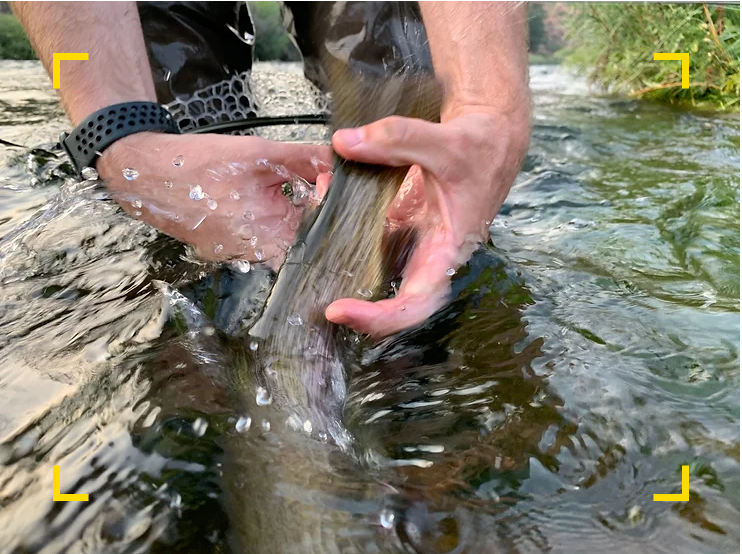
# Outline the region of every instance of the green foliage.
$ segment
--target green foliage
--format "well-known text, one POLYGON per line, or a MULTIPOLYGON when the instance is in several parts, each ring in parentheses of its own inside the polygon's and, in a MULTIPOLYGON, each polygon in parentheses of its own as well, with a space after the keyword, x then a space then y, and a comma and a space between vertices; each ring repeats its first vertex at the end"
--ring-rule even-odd
POLYGON ((738 110, 740 102, 740 5, 709 6, 705 4, 603 3, 573 4, 567 17, 568 63, 586 72, 593 83, 613 92, 627 92, 632 96, 672 103, 738 110), (681 62, 655 61, 652 56, 656 52, 690 53, 690 89, 681 89, 681 62))
POLYGON ((37 59, 34 51, 22 27, 15 16, 8 14, 0 14, 0 59, 11 59, 26 60, 37 59))
POLYGON ((558 53, 551 54, 529 53, 529 65, 558 65, 562 63, 561 52, 556 52, 558 53))
POLYGON ((297 61, 301 59, 296 47, 283 26, 280 6, 276 1, 261 1, 259 2, 249 2, 250 9, 256 30, 255 54, 257 59, 263 61, 279 60, 284 61, 297 61))

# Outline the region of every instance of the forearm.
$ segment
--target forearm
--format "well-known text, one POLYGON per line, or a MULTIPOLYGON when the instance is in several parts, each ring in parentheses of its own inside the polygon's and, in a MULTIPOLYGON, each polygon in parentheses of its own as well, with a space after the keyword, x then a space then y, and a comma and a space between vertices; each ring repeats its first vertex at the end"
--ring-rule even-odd
POLYGON ((66 111, 75 126, 92 112, 112 104, 130 101, 157 101, 138 13, 135 2, 11 2, 11 7, 23 25, 41 61, 51 76, 53 53, 67 53, 88 52, 88 61, 63 61, 61 71, 61 85, 58 91, 66 111))
POLYGON ((530 97, 528 85, 527 24, 527 6, 520 2, 421 2, 420 5, 437 76, 442 80, 446 88, 446 102, 443 115, 445 120, 447 111, 455 110, 462 106, 486 108, 528 120, 530 112, 530 97))

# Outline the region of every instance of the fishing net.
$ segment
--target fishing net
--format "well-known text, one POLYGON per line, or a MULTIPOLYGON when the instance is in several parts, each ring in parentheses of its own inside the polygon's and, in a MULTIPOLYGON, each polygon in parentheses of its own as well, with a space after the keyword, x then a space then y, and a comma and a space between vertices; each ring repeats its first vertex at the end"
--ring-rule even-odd
MULTIPOLYGON (((330 114, 329 98, 304 76, 300 64, 273 63, 255 65, 252 70, 239 73, 226 80, 199 90, 189 96, 177 99, 166 106, 177 122, 181 132, 187 132, 216 123, 233 122, 259 117, 292 116, 310 114, 330 114)), ((289 124, 231 131, 233 135, 255 135, 272 140, 314 142, 329 140, 329 128, 322 124, 289 124)))

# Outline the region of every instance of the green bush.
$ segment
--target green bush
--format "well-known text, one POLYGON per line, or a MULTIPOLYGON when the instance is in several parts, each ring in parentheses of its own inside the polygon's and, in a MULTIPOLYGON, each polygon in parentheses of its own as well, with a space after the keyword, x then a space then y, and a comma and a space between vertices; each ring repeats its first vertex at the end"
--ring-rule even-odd
POLYGON ((255 55, 258 60, 265 61, 277 60, 284 61, 299 61, 301 58, 296 47, 283 26, 280 5, 274 1, 262 1, 260 2, 249 2, 251 13, 256 31, 255 55))
POLYGON ((592 82, 610 91, 628 93, 633 96, 673 103, 709 106, 719 109, 740 109, 740 5, 708 6, 704 4, 659 4, 649 3, 593 3, 572 5, 567 18, 567 63, 577 67, 588 74, 592 82), (690 53, 690 89, 681 88, 681 62, 655 61, 652 56, 656 52, 690 53))
POLYGON ((14 15, 7 14, 0 14, 0 59, 9 59, 26 60, 37 59, 36 55, 22 27, 14 15))

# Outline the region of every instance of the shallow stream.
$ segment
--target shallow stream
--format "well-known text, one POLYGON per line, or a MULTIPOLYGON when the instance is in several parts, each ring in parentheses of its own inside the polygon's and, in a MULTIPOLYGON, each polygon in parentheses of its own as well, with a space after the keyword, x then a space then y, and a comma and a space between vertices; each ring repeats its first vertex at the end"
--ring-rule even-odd
MULTIPOLYGON (((454 278, 460 301, 428 328, 391 344, 352 392, 364 401, 356 414, 381 440, 379 455, 410 462, 409 482, 439 483, 441 493, 487 517, 505 552, 731 552, 739 550, 739 367, 739 203, 740 117, 698 113, 592 94, 583 82, 556 67, 536 66, 531 69, 535 108, 533 140, 523 171, 491 229, 492 244, 454 278), (681 493, 681 466, 690 466, 690 501, 654 502, 654 493, 681 493)), ((128 217, 98 186, 69 180, 53 143, 66 124, 46 76, 35 62, 0 62, 0 138, 44 150, 26 151, 0 146, 0 553, 121 552, 215 553, 227 551, 228 516, 222 508, 222 438, 237 428, 256 449, 264 442, 258 414, 236 414, 216 375, 221 358, 214 339, 233 279, 250 279, 256 290, 254 311, 265 297, 271 274, 257 265, 246 277, 225 266, 200 262, 181 244, 128 217), (89 502, 52 502, 52 466, 61 465, 62 493, 88 493, 89 502)), ((365 514, 383 526, 389 513, 365 514)))

